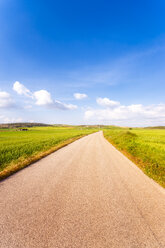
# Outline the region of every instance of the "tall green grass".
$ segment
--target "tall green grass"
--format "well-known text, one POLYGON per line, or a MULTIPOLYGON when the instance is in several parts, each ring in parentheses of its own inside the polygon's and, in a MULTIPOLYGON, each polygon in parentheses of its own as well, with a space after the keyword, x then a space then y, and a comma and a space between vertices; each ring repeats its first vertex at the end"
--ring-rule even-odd
POLYGON ((146 174, 152 178, 165 187, 165 130, 157 129, 141 129, 139 128, 130 130, 128 129, 121 129, 115 128, 117 129, 104 129, 104 136, 111 142, 120 150, 124 152, 135 162, 141 167, 146 174))
POLYGON ((96 131, 96 129, 83 128, 77 127, 35 127, 27 129, 29 131, 19 131, 15 129, 0 130, 0 178, 3 171, 12 170, 12 174, 14 171, 13 167, 18 169, 17 163, 18 165, 19 163, 21 168, 25 166, 30 163, 30 161, 34 162, 36 157, 36 161, 40 157, 42 157, 45 151, 51 150, 51 151, 55 150, 57 146, 59 147, 71 142, 78 138, 96 131))

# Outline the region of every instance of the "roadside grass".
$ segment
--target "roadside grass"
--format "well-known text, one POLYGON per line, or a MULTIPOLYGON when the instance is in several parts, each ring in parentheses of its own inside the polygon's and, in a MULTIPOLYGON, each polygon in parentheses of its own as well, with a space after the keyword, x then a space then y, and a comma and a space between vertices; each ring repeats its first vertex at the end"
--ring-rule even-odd
POLYGON ((121 151, 141 168, 144 172, 146 174, 157 182, 165 188, 165 130, 157 129, 152 129, 134 128, 130 130, 125 128, 121 129, 117 128, 112 128, 114 129, 108 128, 110 129, 104 129, 104 134, 105 138, 121 151))
POLYGON ((97 131, 97 128, 67 127, 34 127, 32 128, 28 128, 28 131, 19 131, 16 129, 3 130, 2 128, 0 131, 0 180, 5 178, 19 170, 44 157, 49 154, 74 141, 84 136, 92 133, 97 131))

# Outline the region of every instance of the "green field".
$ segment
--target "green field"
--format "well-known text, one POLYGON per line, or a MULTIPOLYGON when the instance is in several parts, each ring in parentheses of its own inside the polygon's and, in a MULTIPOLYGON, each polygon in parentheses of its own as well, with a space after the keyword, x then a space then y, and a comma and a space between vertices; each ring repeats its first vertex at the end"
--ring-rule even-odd
POLYGON ((114 128, 104 129, 104 136, 113 144, 139 166, 145 173, 156 181, 160 184, 165 187, 165 129, 151 129, 137 128, 133 129, 119 128, 114 128))
POLYGON ((28 131, 19 131, 16 129, 0 129, 0 179, 4 178, 9 175, 35 161, 41 158, 63 146, 77 139, 78 138, 96 131, 97 130, 93 128, 77 127, 33 127, 28 129, 28 131))
MULTIPOLYGON (((91 133, 97 131, 97 127, 93 128, 88 127, 56 127, 51 126, 49 127, 34 127, 28 128, 28 131, 20 131, 17 129, 0 129, 0 179, 2 179, 22 168, 60 148, 83 136, 91 133)), ((165 129, 151 129, 135 128, 131 129, 112 127, 106 127, 108 128, 103 128, 104 136, 121 151, 132 160, 149 176, 165 187, 165 129)))

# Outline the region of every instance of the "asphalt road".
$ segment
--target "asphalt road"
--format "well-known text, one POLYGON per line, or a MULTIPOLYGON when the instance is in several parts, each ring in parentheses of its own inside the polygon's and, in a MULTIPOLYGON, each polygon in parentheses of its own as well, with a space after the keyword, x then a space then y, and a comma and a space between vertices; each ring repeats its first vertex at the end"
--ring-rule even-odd
POLYGON ((7 248, 45 248, 49 247, 54 248, 85 248, 136 248, 165 248, 165 190, 150 179, 139 169, 123 155, 104 139, 102 131, 85 137, 52 154, 19 172, 0 183, 0 247, 7 248))

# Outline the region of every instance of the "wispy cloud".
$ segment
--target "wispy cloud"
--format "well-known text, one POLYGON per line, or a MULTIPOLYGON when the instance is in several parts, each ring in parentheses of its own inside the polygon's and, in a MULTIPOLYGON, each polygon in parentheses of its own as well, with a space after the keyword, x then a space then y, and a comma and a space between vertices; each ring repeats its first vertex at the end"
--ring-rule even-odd
POLYGON ((148 48, 135 48, 135 49, 115 58, 111 58, 106 62, 95 65, 89 65, 88 67, 84 67, 77 69, 64 72, 65 78, 59 78, 62 82, 68 86, 75 88, 88 88, 92 87, 96 85, 106 85, 111 86, 119 84, 131 83, 131 84, 139 82, 139 83, 149 81, 153 81, 153 74, 158 80, 162 78, 160 78, 160 74, 165 76, 165 72, 162 68, 165 62, 165 45, 152 45, 148 48), (150 73, 152 69, 152 74, 150 73))
POLYGON ((81 93, 74 93, 74 98, 78 100, 80 100, 84 99, 88 97, 87 94, 81 93))

